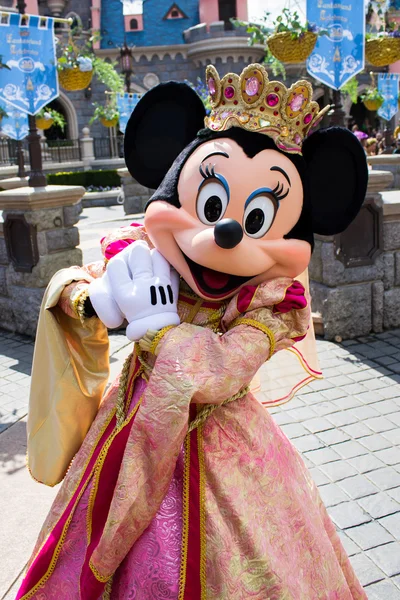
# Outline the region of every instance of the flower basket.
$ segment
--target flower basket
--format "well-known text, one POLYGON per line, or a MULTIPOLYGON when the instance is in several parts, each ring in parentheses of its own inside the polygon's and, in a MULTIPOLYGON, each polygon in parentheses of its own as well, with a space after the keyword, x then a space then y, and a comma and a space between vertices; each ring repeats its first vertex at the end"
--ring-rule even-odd
POLYGON ((365 100, 363 103, 366 108, 370 111, 377 111, 383 103, 382 101, 377 99, 375 100, 369 99, 371 100, 365 100))
POLYGON ((67 91, 77 91, 85 89, 89 86, 93 76, 93 69, 89 71, 81 71, 76 65, 72 68, 68 68, 62 69, 58 71, 59 77, 59 82, 62 87, 67 91))
POLYGON ((400 60, 400 38, 396 37, 384 36, 386 37, 381 37, 367 40, 365 47, 365 55, 368 61, 375 66, 380 67, 389 65, 399 60, 400 60))
POLYGON ((43 117, 37 117, 36 120, 36 125, 38 129, 45 130, 49 129, 54 124, 54 120, 52 118, 48 119, 47 119, 43 117))
POLYGON ((272 54, 280 61, 286 63, 297 63, 304 62, 311 53, 316 43, 318 37, 315 33, 307 31, 301 34, 294 40, 290 32, 285 32, 275 33, 268 37, 267 42, 269 48, 272 54))
POLYGON ((101 117, 100 120, 103 126, 111 128, 116 126, 118 122, 118 117, 113 119, 108 119, 104 117, 101 117))

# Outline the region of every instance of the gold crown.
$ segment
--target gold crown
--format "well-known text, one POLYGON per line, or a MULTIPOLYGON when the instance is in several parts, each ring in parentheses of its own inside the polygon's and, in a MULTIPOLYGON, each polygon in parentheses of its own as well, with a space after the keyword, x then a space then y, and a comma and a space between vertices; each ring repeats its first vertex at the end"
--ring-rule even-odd
POLYGON ((330 107, 329 105, 320 110, 318 103, 312 100, 312 87, 310 83, 304 80, 299 80, 288 89, 283 83, 276 81, 269 81, 268 75, 264 67, 259 64, 251 64, 243 70, 240 76, 230 72, 221 79, 215 67, 210 64, 206 69, 206 82, 212 108, 210 115, 205 118, 205 126, 214 131, 223 131, 233 127, 240 127, 247 130, 267 135, 273 139, 277 147, 286 152, 301 154, 301 146, 311 129, 317 125, 330 107))

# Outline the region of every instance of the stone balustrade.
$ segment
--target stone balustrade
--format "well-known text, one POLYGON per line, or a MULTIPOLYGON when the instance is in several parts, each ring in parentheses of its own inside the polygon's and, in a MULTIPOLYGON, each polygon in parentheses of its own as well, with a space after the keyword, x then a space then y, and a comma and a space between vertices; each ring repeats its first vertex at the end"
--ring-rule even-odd
POLYGON ((358 216, 343 234, 336 236, 315 236, 315 247, 309 269, 313 311, 318 312, 322 319, 326 339, 333 339, 338 336, 344 339, 400 327, 400 191, 383 191, 392 185, 394 176, 391 172, 371 170, 365 202, 358 216))
POLYGON ((44 292, 52 276, 59 270, 66 267, 82 264, 82 253, 79 247, 79 230, 74 226, 78 221, 82 208, 80 202, 85 190, 78 186, 48 186, 44 188, 19 188, 0 192, 0 208, 3 212, 4 222, 0 223, 0 328, 35 336, 40 307, 44 292))
POLYGON ((393 179, 390 185, 389 184, 389 189, 400 189, 400 154, 380 154, 382 155, 372 156, 367 158, 368 163, 372 168, 373 170, 388 171, 393 174, 393 179))
POLYGON ((149 199, 154 192, 154 190, 145 187, 138 183, 130 174, 126 167, 117 170, 121 178, 121 182, 124 195, 124 210, 125 214, 135 214, 143 212, 146 204, 149 199))

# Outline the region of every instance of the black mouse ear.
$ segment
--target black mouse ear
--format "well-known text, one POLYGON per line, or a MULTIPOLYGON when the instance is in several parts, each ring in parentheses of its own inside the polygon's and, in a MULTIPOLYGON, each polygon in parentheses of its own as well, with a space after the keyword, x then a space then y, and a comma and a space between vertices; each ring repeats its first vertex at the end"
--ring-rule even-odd
POLYGON ((161 84, 151 89, 140 99, 131 116, 127 125, 124 140, 125 162, 130 173, 138 182, 146 187, 156 189, 161 182, 177 156, 196 136, 197 132, 204 127, 205 108, 199 96, 186 83, 170 82, 165 84, 161 84))
POLYGON ((346 129, 337 127, 320 130, 310 135, 304 142, 302 148, 303 156, 307 164, 307 180, 311 205, 313 228, 313 232, 322 235, 331 235, 343 232, 356 216, 361 207, 365 197, 368 180, 368 170, 365 152, 355 135, 346 129))

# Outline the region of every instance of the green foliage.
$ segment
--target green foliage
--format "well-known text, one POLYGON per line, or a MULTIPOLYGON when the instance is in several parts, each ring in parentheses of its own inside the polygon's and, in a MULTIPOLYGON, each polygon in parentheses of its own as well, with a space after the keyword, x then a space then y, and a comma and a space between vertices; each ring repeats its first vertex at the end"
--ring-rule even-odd
POLYGON ((371 87, 367 89, 361 94, 360 98, 363 102, 368 100, 375 101, 379 101, 383 103, 384 99, 384 98, 381 93, 380 93, 376 87, 371 87))
POLYGON ((63 115, 57 111, 48 107, 44 107, 35 115, 37 119, 38 118, 52 119, 54 123, 53 124, 61 128, 63 132, 66 124, 66 121, 63 115))
POLYGON ((280 76, 286 80, 286 73, 284 65, 272 54, 268 47, 267 43, 268 37, 276 33, 290 32, 292 39, 300 39, 307 32, 315 33, 317 36, 326 35, 327 31, 319 28, 307 22, 304 24, 301 23, 299 15, 296 11, 292 12, 287 8, 284 8, 281 14, 277 16, 276 20, 272 22, 272 27, 266 25, 270 19, 270 13, 266 11, 260 24, 249 23, 235 19, 231 20, 235 27, 246 27, 246 33, 250 34, 249 45, 260 44, 264 45, 265 51, 264 63, 272 72, 274 76, 280 76))
POLYGON ((95 74, 99 80, 111 91, 118 93, 124 92, 124 80, 122 75, 117 72, 115 68, 117 63, 110 63, 94 55, 93 60, 93 66, 95 74))
MULTIPOLYGON (((266 67, 270 69, 274 76, 280 76, 284 79, 286 79, 286 71, 283 63, 273 56, 267 45, 267 39, 271 32, 271 30, 266 27, 267 26, 247 23, 236 19, 230 19, 235 27, 246 27, 246 33, 250 34, 249 45, 260 44, 264 45, 265 49, 264 63, 266 67)), ((264 16, 263 20, 267 20, 267 16, 264 16)), ((269 16, 269 13, 265 14, 269 16)))
POLYGON ((1 120, 4 116, 4 118, 8 116, 8 114, 5 110, 5 109, 0 106, 0 118, 1 120))
POLYGON ((119 187, 121 184, 121 180, 119 175, 116 170, 93 170, 89 171, 63 172, 47 174, 47 181, 48 185, 79 185, 87 188, 91 186, 102 187, 119 187))
POLYGON ((89 124, 92 124, 95 120, 103 118, 108 120, 119 119, 120 114, 116 106, 115 101, 113 101, 106 105, 101 105, 98 103, 93 103, 95 110, 92 118, 90 119, 89 124))
POLYGON ((347 96, 349 96, 353 104, 357 104, 358 96, 358 81, 356 77, 353 77, 344 85, 340 88, 341 93, 347 96))
POLYGON ((307 22, 304 26, 300 21, 300 18, 297 11, 291 12, 289 8, 284 8, 281 15, 278 15, 276 19, 273 23, 274 27, 274 33, 278 33, 287 32, 291 33, 292 39, 298 39, 302 35, 308 31, 308 27, 307 22))

